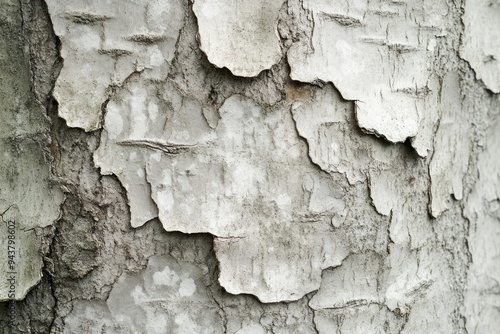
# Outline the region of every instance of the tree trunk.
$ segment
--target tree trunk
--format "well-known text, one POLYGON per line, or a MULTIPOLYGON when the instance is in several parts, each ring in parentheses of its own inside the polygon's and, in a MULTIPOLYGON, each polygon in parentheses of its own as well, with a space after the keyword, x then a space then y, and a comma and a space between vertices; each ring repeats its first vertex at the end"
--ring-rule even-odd
POLYGON ((496 0, 346 0, 342 1, 126 0, 1 0, 0 69, 1 132, 0 189, 1 236, 0 333, 500 333, 500 157, 500 2, 496 0))

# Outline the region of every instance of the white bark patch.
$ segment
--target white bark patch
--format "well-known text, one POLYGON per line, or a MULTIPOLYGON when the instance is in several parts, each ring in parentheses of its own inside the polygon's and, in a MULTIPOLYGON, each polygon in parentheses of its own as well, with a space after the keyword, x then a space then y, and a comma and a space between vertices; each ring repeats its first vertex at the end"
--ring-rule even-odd
POLYGON ((162 271, 158 271, 153 274, 152 278, 155 285, 161 285, 172 286, 176 284, 180 280, 176 272, 171 270, 167 265, 162 271))
POLYGON ((214 300, 210 298, 205 286, 204 268, 185 262, 181 263, 168 255, 151 257, 145 270, 139 274, 133 274, 125 273, 120 276, 114 285, 105 304, 101 306, 97 303, 88 304, 84 301, 77 301, 74 310, 65 318, 67 332, 80 333, 89 322, 92 329, 110 330, 114 333, 122 332, 124 328, 129 332, 159 334, 168 333, 206 333, 223 332, 223 325, 217 313, 219 309, 214 300))
POLYGON ((420 248, 422 252, 414 252, 405 245, 390 245, 390 254, 386 257, 373 253, 351 254, 345 259, 340 267, 327 270, 323 273, 323 279, 320 288, 310 301, 309 306, 315 310, 315 322, 321 333, 332 333, 340 328, 343 333, 361 333, 370 332, 379 326, 384 327, 383 333, 401 333, 399 326, 405 321, 409 333, 427 331, 427 328, 439 328, 441 332, 452 332, 453 324, 451 317, 454 311, 454 296, 449 281, 452 273, 446 262, 445 253, 432 250, 432 244, 428 243, 420 248), (430 317, 428 311, 429 307, 440 313, 440 317, 430 317), (380 321, 389 317, 390 322, 380 321), (443 297, 448 299, 443 303, 443 297), (428 320, 433 322, 424 324, 428 320))
POLYGON ((478 79, 482 80, 486 87, 495 93, 500 93, 500 37, 498 32, 500 31, 500 2, 497 0, 466 0, 463 18, 463 22, 465 27, 464 36, 462 41, 461 56, 468 61, 476 73, 478 79))
POLYGON ((109 98, 112 86, 120 86, 133 71, 142 71, 153 79, 163 79, 168 75, 171 61, 174 55, 176 42, 183 23, 184 9, 180 0, 135 1, 127 0, 98 1, 48 0, 47 3, 54 27, 55 32, 62 42, 61 55, 64 59, 64 65, 56 83, 54 94, 59 103, 59 115, 64 118, 69 126, 82 128, 87 131, 92 131, 101 127, 102 119, 102 105, 109 98))
POLYGON ((252 293, 265 302, 298 299, 319 286, 322 269, 339 264, 348 252, 337 235, 330 233, 332 218, 344 214, 343 189, 334 183, 330 177, 310 162, 305 145, 297 134, 292 116, 285 104, 266 111, 249 99, 238 96, 230 97, 219 110, 219 119, 215 129, 204 115, 213 113, 196 101, 182 96, 172 84, 158 85, 132 80, 125 90, 109 103, 100 146, 93 157, 104 173, 115 173, 127 189, 133 225, 138 227, 157 214, 166 230, 188 233, 210 233, 216 236, 216 252, 221 268, 220 283, 231 293, 252 293), (110 138, 108 128, 116 118, 124 121, 121 132, 110 138), (158 114, 145 112, 151 104, 168 107, 158 114), (157 212, 148 208, 158 208, 157 212))
POLYGON ((361 182, 366 178, 363 171, 370 161, 368 143, 363 143, 359 137, 351 135, 352 128, 349 124, 349 114, 353 114, 352 103, 344 101, 330 84, 322 90, 317 92, 313 100, 301 102, 297 102, 292 105, 292 112, 298 133, 308 142, 309 154, 312 161, 317 164, 325 171, 332 173, 344 173, 351 183, 361 182), (364 153, 359 147, 366 148, 364 153))
POLYGON ((500 144, 500 121, 497 121, 491 125, 487 133, 484 151, 480 153, 478 163, 479 180, 468 198, 465 213, 471 223, 469 231, 468 244, 471 255, 471 263, 467 277, 467 286, 465 296, 465 314, 467 318, 467 329, 469 333, 482 333, 495 332, 500 326, 500 314, 499 310, 500 300, 500 261, 498 261, 500 254, 498 243, 500 236, 500 159, 498 153, 498 148, 500 144))
POLYGON ((191 278, 187 278, 181 282, 179 289, 179 295, 182 297, 187 297, 191 296, 195 293, 196 289, 196 285, 193 279, 191 278))
POLYGON ((280 224, 265 224, 254 233, 242 238, 215 238, 215 244, 216 254, 220 264, 220 271, 219 282, 230 293, 234 294, 249 293, 258 297, 260 301, 266 303, 284 301, 298 300, 306 294, 320 287, 322 269, 339 266, 348 253, 347 247, 339 234, 335 234, 329 223, 309 222, 284 222, 280 224))
MULTIPOLYGON (((393 142, 403 142, 408 138, 417 136, 420 124, 427 114, 425 99, 432 92, 429 86, 436 36, 442 34, 442 19, 447 13, 446 1, 427 0, 422 2, 373 2, 364 1, 348 2, 304 1, 304 7, 313 12, 314 22, 314 30, 310 41, 301 41, 294 44, 288 52, 288 58, 291 68, 291 78, 308 83, 318 80, 331 82, 338 88, 344 98, 355 102, 358 125, 365 131, 393 142)), ((424 149, 420 149, 418 153, 425 154, 424 149)))
POLYGON ((357 255, 351 255, 343 261, 341 266, 324 272, 321 287, 316 295, 315 294, 309 303, 309 306, 316 310, 332 308, 339 309, 364 305, 377 304, 383 304, 383 296, 381 299, 378 273, 381 271, 383 264, 381 257, 376 254, 359 254, 357 255))
MULTIPOLYGON (((295 131, 293 121, 287 108, 281 107, 265 111, 251 100, 237 96, 228 99, 219 111, 220 119, 215 131, 204 125, 205 131, 212 131, 215 139, 211 142, 188 142, 193 148, 178 154, 162 154, 159 160, 150 157, 146 164, 148 180, 152 185, 152 196, 159 208, 159 216, 166 230, 190 233, 208 232, 219 237, 216 241, 216 253, 220 263, 220 283, 230 293, 252 293, 265 302, 298 299, 318 286, 322 268, 338 265, 345 255, 336 237, 323 233, 329 228, 332 217, 343 209, 342 190, 310 163, 304 151, 304 147, 295 131), (328 252, 328 259, 322 259, 322 252, 328 252), (284 166, 288 173, 282 173, 284 166)), ((190 113, 189 122, 184 123, 188 132, 196 132, 197 125, 193 122, 198 117, 190 113)))
POLYGON ((265 0, 250 1, 242 0, 196 0, 193 7, 198 20, 201 48, 207 55, 209 61, 218 67, 227 67, 234 75, 248 77, 256 76, 262 71, 270 68, 279 61, 282 56, 277 29, 278 12, 284 0, 269 1, 265 0))
POLYGON ((454 286, 450 283, 453 278, 453 272, 448 263, 446 251, 434 250, 432 241, 418 248, 409 249, 407 245, 390 245, 390 254, 386 260, 386 266, 390 268, 388 275, 383 274, 381 278, 381 290, 385 292, 385 303, 388 309, 398 314, 407 314, 405 329, 408 333, 428 332, 435 330, 440 333, 453 333, 455 328, 453 317, 459 297, 454 292, 454 286), (431 317, 429 310, 433 310, 431 317))
MULTIPOLYGON (((151 185, 148 179, 148 171, 146 167, 146 160, 161 161, 162 152, 174 154, 178 152, 193 149, 196 145, 208 142, 213 138, 212 130, 208 125, 203 114, 216 113, 207 111, 198 101, 184 97, 170 84, 157 85, 137 80, 131 80, 130 84, 122 89, 108 104, 103 130, 101 136, 101 144, 94 154, 94 160, 97 166, 101 168, 101 174, 115 174, 120 180, 126 190, 131 213, 131 222, 133 227, 138 227, 152 219, 158 217, 158 207, 151 197, 151 185), (118 120, 119 126, 115 126, 118 120)), ((173 211, 173 198, 166 194, 161 199, 163 210, 166 207, 173 211)), ((169 189, 172 185, 170 178, 165 177, 157 181, 154 186, 169 189)))
POLYGON ((386 216, 390 216, 393 208, 397 207, 398 201, 400 198, 399 190, 397 184, 398 180, 392 173, 370 170, 369 177, 369 182, 370 196, 373 204, 379 213, 386 216))
POLYGON ((463 196, 463 191, 462 178, 466 171, 469 161, 470 148, 468 123, 464 122, 465 112, 462 108, 461 101, 459 97, 460 88, 459 83, 459 78, 457 73, 450 72, 444 78, 441 92, 440 119, 435 139, 434 150, 429 168, 429 172, 431 180, 430 189, 431 200, 430 205, 430 212, 432 216, 437 217, 450 207, 451 193, 456 200, 461 200, 463 196))

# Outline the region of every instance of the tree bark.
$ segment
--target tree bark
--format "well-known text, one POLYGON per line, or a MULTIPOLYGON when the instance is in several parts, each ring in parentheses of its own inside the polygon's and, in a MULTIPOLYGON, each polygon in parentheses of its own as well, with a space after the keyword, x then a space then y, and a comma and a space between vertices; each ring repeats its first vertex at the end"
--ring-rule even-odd
POLYGON ((500 333, 499 294, 500 270, 500 87, 500 2, 492 0, 322 1, 299 0, 259 1, 160 0, 150 1, 2 0, 0 44, 1 159, 0 188, 1 238, 0 333, 500 333))

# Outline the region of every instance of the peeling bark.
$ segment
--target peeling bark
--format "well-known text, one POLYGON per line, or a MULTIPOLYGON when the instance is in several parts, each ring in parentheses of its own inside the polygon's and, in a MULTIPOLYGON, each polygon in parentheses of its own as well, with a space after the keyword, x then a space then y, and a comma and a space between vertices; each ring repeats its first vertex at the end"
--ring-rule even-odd
POLYGON ((464 14, 462 20, 465 27, 462 46, 460 51, 462 56, 469 62, 476 73, 477 78, 482 80, 485 86, 493 92, 500 93, 500 37, 495 33, 488 33, 500 30, 500 2, 497 0, 487 0, 475 1, 467 0, 465 4, 464 14))
POLYGON ((2 83, 4 154, 0 205, 17 200, 1 217, 30 223, 18 235, 26 268, 19 301, 0 303, 0 328, 7 333, 392 333, 495 333, 500 330, 498 289, 499 163, 498 159, 500 100, 494 81, 498 79, 495 33, 496 1, 366 1, 362 0, 249 2, 194 0, 62 1, 22 0, 2 7, 1 40, 5 45, 2 61, 2 83), (18 321, 13 327, 6 316, 13 308, 18 321))
POLYGON ((265 70, 278 63, 282 55, 277 28, 278 14, 284 0, 271 1, 261 0, 257 1, 231 0, 220 0, 216 1, 206 0, 195 0, 193 6, 193 10, 197 17, 200 37, 200 47, 207 55, 210 62, 219 67, 227 67, 234 75, 246 77, 253 77, 258 75, 261 71, 265 70))

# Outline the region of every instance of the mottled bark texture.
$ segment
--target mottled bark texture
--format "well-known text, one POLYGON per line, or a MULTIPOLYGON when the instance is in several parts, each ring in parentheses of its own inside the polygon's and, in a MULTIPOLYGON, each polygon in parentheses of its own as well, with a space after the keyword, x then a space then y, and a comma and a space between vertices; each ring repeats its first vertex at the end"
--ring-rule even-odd
POLYGON ((0 285, 0 333, 500 333, 500 3, 496 0, 317 0, 244 1, 240 0, 0 0, 0 90, 1 114, 0 209, 2 216, 0 274, 9 275, 9 221, 16 221, 16 302, 8 301, 11 284, 5 275, 0 285))

